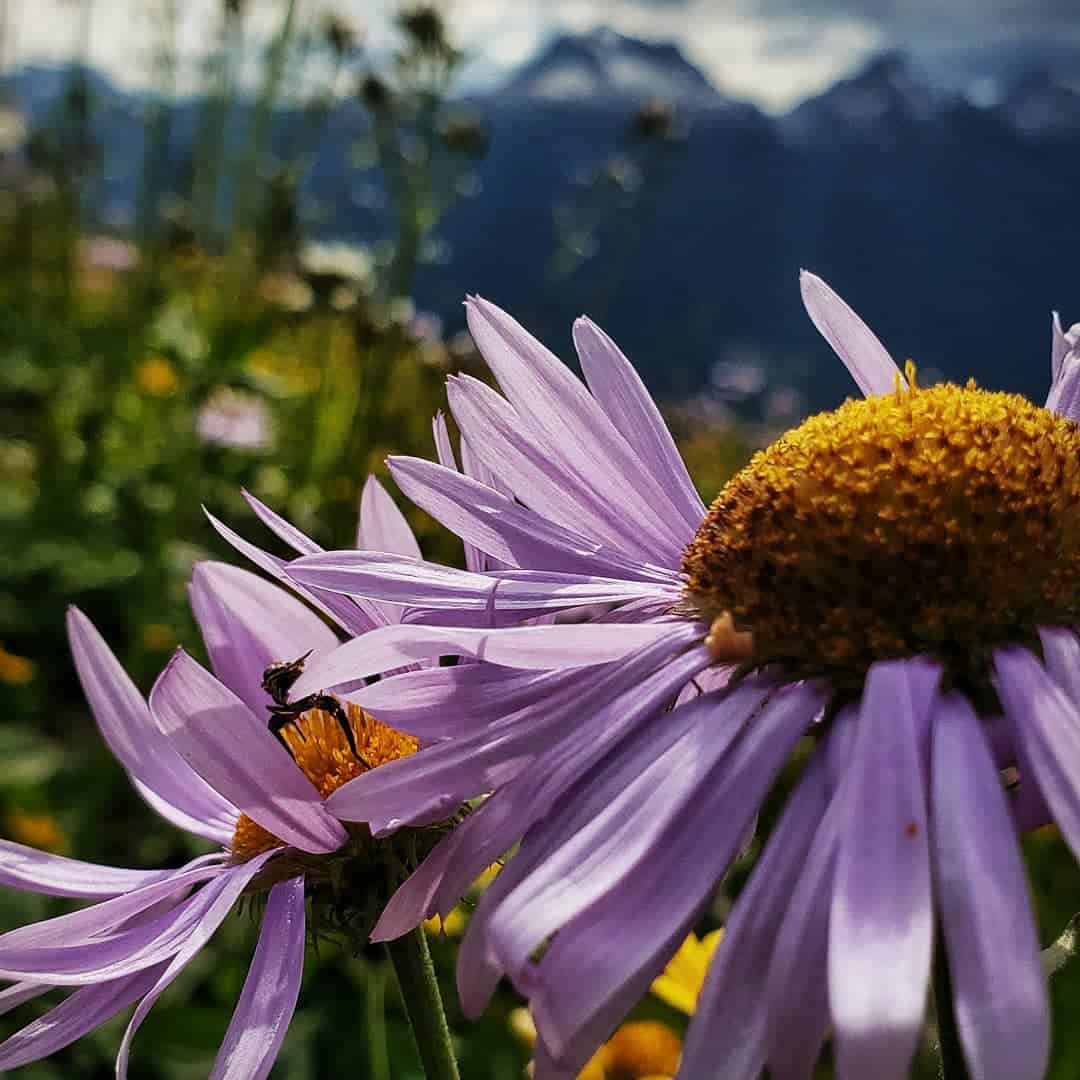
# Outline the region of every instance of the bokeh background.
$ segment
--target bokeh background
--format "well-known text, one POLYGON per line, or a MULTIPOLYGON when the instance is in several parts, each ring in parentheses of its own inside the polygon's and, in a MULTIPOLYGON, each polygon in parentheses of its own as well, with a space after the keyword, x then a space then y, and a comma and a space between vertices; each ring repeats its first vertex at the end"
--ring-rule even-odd
MULTIPOLYGON (((568 358, 571 319, 587 311, 622 343, 662 402, 707 500, 755 448, 811 411, 836 405, 853 388, 800 309, 796 270, 805 265, 826 277, 865 315, 896 355, 915 358, 923 381, 967 378, 1041 398, 1048 382, 1050 309, 1080 320, 1080 81, 1080 27, 1071 1, 733 0, 450 0, 434 5, 312 0, 0 0, 0 833, 10 840, 131 867, 183 860, 194 850, 139 802, 97 736, 75 679, 63 633, 64 606, 75 602, 92 617, 145 690, 179 642, 201 654, 185 591, 195 560, 232 557, 205 520, 202 506, 267 546, 239 492, 246 487, 328 547, 353 544, 360 485, 391 451, 431 455, 431 425, 448 371, 483 372, 463 327, 462 296, 476 291, 503 305, 568 358)), ((274 1076, 407 1078, 421 1075, 385 957, 374 948, 356 957, 310 954, 302 1001, 274 1076)), ((136 1042, 134 1075, 178 1080, 205 1075, 245 974, 254 928, 234 917, 153 1013, 136 1042)), ((455 933, 432 936, 467 1079, 519 1078, 529 1054, 509 1019, 520 1002, 506 989, 479 1025, 460 1021, 451 984, 455 933)), ((1052 830, 1026 840, 1047 942, 1080 907, 1080 876, 1052 830)), ((1069 966, 1055 981, 1056 1077, 1080 1076, 1080 979, 1069 966)), ((24 1076, 108 1077, 120 1030, 115 1023, 24 1076)), ((60 909, 55 903, 0 893, 2 928, 60 909)), ((461 553, 423 514, 410 514, 427 556, 457 562, 461 553)), ((652 996, 637 1011, 683 1032, 686 1016, 652 996)), ((735 873, 700 930, 718 926, 741 877, 735 873)), ((3 1021, 6 1034, 41 1010, 32 1004, 3 1021)))

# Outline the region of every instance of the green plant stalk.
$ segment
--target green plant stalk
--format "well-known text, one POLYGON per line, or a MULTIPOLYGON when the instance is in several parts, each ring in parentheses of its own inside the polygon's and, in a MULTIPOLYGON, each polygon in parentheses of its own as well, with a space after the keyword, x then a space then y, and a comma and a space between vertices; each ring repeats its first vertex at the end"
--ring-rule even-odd
POLYGON ((387 950, 393 965, 421 1058, 427 1080, 460 1080, 441 998, 424 930, 421 925, 403 937, 387 943, 387 950))
POLYGON ((970 1080, 959 1036, 953 1004, 952 987, 944 945, 940 942, 935 953, 933 968, 933 987, 938 1031, 939 1067, 939 1080, 970 1080))
POLYGON ((366 981, 367 995, 367 1026, 371 1080, 390 1080, 390 1068, 386 1041, 384 999, 386 972, 384 965, 379 964, 371 967, 366 981))

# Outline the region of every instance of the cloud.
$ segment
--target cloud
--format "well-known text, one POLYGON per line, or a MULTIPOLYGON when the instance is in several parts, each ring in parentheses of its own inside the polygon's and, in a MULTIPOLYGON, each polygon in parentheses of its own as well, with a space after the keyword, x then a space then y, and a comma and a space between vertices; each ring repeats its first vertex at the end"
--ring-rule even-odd
MULTIPOLYGON (((883 47, 901 47, 930 58, 965 54, 967 67, 977 72, 979 50, 989 59, 1025 55, 1044 46, 1072 59, 1080 56, 1080 22, 1074 18, 1076 0, 440 0, 454 37, 470 58, 464 74, 471 87, 494 84, 559 32, 585 32, 603 25, 646 39, 675 41, 724 93, 754 101, 771 110, 782 112, 846 75, 883 47)), ((127 88, 163 85, 158 48, 167 29, 153 15, 167 6, 136 0, 97 0, 89 42, 89 58, 127 88)), ((4 62, 61 62, 80 55, 77 14, 83 7, 68 0, 40 0, 11 6, 20 15, 4 41, 4 62)), ((179 58, 176 87, 183 94, 200 86, 203 60, 220 20, 221 0, 186 0, 175 29, 179 58)), ((338 10, 364 31, 367 44, 374 52, 389 48, 394 40, 392 18, 400 0, 300 0, 301 11, 312 20, 325 10, 338 10)), ((260 50, 272 37, 281 15, 281 0, 248 0, 246 32, 254 68, 260 50)))

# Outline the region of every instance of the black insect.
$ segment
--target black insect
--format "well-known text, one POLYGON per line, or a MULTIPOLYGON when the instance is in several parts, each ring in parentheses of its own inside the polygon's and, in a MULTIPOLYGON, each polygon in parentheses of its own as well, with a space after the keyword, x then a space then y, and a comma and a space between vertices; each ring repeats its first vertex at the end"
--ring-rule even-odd
POLYGON ((285 745, 281 730, 290 723, 295 724, 301 714, 312 709, 318 709, 329 713, 339 725, 353 755, 363 762, 364 760, 358 752, 353 731, 345 709, 335 696, 320 692, 311 694, 299 700, 290 702, 288 696, 290 690, 302 673, 310 651, 293 661, 273 663, 264 670, 261 685, 275 703, 269 707, 270 716, 269 727, 272 733, 285 745))

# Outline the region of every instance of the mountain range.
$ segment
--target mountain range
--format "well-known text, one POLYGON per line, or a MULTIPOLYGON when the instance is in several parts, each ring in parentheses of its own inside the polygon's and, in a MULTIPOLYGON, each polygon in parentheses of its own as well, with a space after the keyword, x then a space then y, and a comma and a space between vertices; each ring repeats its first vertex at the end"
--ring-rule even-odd
MULTIPOLYGON (((447 256, 423 267, 416 282, 416 301, 459 327, 463 294, 477 292, 505 306, 565 356, 573 317, 585 311, 608 328, 662 395, 691 395, 709 386, 718 364, 760 363, 772 384, 797 388, 812 408, 829 407, 853 387, 801 310, 796 277, 800 266, 819 272, 850 300, 898 358, 913 357, 923 371, 1043 397, 1047 383, 1050 311, 1059 308, 1065 323, 1080 321, 1080 206, 1080 92, 1033 65, 980 103, 926 79, 906 56, 888 52, 785 115, 773 116, 721 93, 673 45, 642 42, 607 30, 555 39, 497 90, 461 102, 480 116, 491 134, 489 153, 477 167, 478 195, 458 201, 439 226, 447 256), (643 104, 661 100, 671 107, 671 124, 656 137, 645 139, 635 121, 643 104)), ((304 197, 324 209, 323 231, 370 243, 387 226, 375 176, 355 171, 350 147, 365 125, 360 107, 349 102, 331 116, 304 197)), ((100 198, 106 208, 130 207, 143 138, 138 103, 103 82, 104 113, 96 122, 110 163, 100 198)), ((49 102, 48 72, 25 68, 12 81, 23 107, 40 116, 49 102)), ((182 160, 196 105, 178 112, 175 154, 182 160)))

